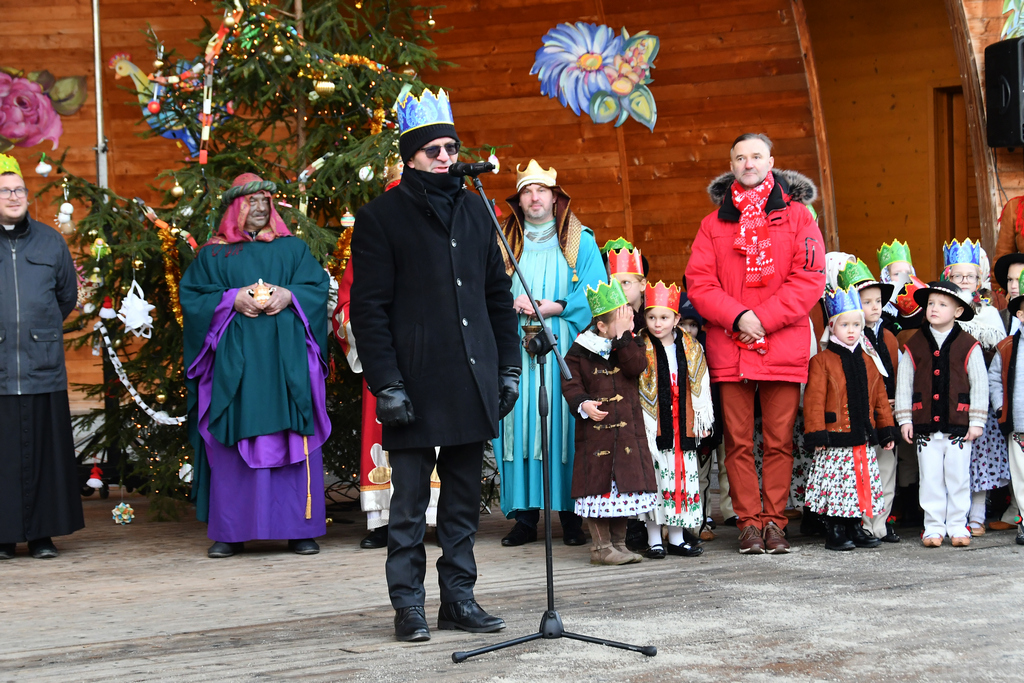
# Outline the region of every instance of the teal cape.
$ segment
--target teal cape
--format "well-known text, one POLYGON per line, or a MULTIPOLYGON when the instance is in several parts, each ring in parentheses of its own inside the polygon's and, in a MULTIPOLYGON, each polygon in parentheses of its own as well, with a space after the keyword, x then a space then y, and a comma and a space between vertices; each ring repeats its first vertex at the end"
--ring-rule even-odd
MULTIPOLYGON (((255 319, 236 314, 218 341, 209 414, 209 432, 220 443, 230 447, 242 439, 289 430, 305 435, 314 434, 314 413, 303 323, 293 309, 288 308, 274 316, 262 314, 255 319)), ((266 283, 287 288, 303 309, 323 358, 327 358, 327 306, 329 277, 301 239, 285 236, 269 242, 251 242, 204 246, 183 276, 179 287, 184 323, 183 351, 186 370, 192 365, 207 339, 214 313, 227 292, 250 286, 261 279, 266 283)), ((199 520, 209 520, 210 469, 203 440, 198 429, 198 380, 186 379, 188 394, 188 436, 194 450, 192 494, 199 520)))

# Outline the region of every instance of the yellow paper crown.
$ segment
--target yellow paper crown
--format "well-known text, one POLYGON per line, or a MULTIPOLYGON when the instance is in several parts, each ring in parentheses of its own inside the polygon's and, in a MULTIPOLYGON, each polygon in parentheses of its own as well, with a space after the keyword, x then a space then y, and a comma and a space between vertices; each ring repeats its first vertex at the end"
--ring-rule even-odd
POLYGON ((0 154, 0 174, 9 173, 14 173, 21 177, 23 177, 20 167, 16 159, 8 155, 0 154))
POLYGON ((538 184, 547 187, 554 187, 556 184, 557 172, 553 167, 546 170, 542 169, 535 159, 531 159, 525 170, 520 170, 519 165, 516 166, 517 174, 517 192, 521 190, 524 186, 531 184, 538 184))

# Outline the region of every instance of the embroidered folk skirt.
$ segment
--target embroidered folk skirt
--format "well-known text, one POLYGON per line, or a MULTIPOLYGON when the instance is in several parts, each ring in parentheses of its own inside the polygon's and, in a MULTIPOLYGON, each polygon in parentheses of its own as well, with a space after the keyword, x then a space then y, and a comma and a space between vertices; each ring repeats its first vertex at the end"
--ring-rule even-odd
MULTIPOLYGON (((838 517, 859 518, 863 515, 859 503, 855 466, 854 451, 853 447, 827 448, 817 452, 806 487, 806 504, 812 511, 822 515, 838 517)), ((867 460, 870 508, 872 516, 880 514, 884 511, 884 500, 874 448, 868 447, 865 454, 867 460)))
POLYGON ((604 518, 633 517, 647 512, 654 508, 657 501, 656 494, 647 492, 631 493, 620 493, 613 479, 610 492, 600 496, 589 496, 575 499, 575 514, 585 518, 604 518))

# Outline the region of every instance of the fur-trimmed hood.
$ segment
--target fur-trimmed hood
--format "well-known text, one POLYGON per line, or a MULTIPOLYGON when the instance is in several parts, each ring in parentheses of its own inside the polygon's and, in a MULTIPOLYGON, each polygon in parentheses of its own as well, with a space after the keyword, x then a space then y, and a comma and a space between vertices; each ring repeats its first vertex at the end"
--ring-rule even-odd
MULTIPOLYGON (((781 180, 784 185, 783 190, 793 200, 808 205, 812 203, 817 199, 818 193, 817 187, 810 178, 796 171, 772 169, 777 181, 781 180)), ((735 179, 733 172, 726 172, 715 178, 707 187, 707 192, 712 202, 717 206, 721 206, 723 201, 729 194, 729 189, 735 179)))

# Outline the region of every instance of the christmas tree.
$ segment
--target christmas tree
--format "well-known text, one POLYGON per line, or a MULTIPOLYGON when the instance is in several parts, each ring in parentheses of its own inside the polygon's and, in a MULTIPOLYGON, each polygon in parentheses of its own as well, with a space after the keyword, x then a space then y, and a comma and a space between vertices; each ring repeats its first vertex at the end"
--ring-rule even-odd
MULTIPOLYGON (((225 12, 222 25, 207 24, 195 41, 199 56, 166 52, 153 37, 154 73, 135 79, 136 96, 147 103, 143 117, 152 129, 145 134, 175 138, 190 155, 154 180, 166 188, 161 207, 148 207, 139 199, 121 197, 67 172, 62 161, 57 164, 61 179, 45 189, 89 208, 79 222, 62 221, 79 256, 81 314, 72 324, 97 333, 77 338, 76 344, 94 344, 94 351, 114 358, 103 384, 85 387, 87 396, 105 400, 105 407, 79 419, 80 427, 98 430, 83 455, 126 453, 128 476, 142 491, 155 495, 156 511, 173 509, 160 503, 189 496, 188 471, 193 453, 182 421, 186 410, 178 281, 220 220, 221 195, 241 172, 253 172, 277 184, 276 207, 294 234, 307 242, 314 254, 339 281, 347 260, 353 212, 383 191, 388 173, 396 171, 398 134, 390 109, 404 88, 417 94, 425 87, 416 74, 441 65, 428 46, 433 24, 431 9, 394 0, 342 6, 331 0, 284 0, 280 3, 230 0, 214 3, 225 12)), ((347 484, 358 474, 360 384, 334 348, 326 396, 334 434, 324 448, 325 466, 347 484)))

